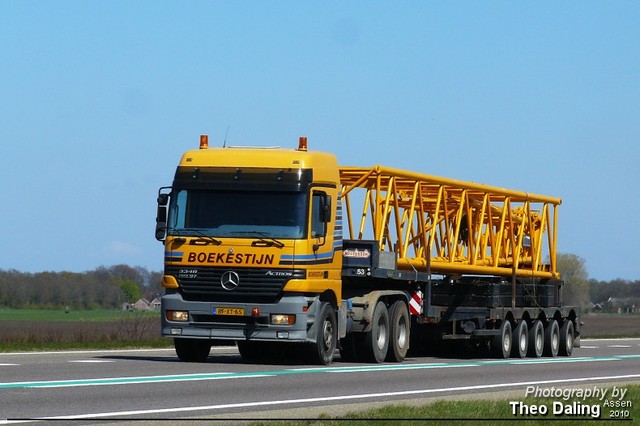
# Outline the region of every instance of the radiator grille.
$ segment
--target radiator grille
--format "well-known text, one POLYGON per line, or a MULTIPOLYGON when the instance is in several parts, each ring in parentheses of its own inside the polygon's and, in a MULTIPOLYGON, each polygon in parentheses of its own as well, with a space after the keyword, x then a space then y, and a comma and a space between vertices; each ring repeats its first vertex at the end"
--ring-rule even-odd
POLYGON ((212 267, 193 267, 167 266, 164 274, 174 276, 179 283, 182 295, 185 300, 196 301, 248 303, 275 303, 281 295, 283 287, 290 279, 302 279, 306 277, 305 270, 250 268, 240 268, 236 269, 212 267), (238 286, 232 290, 225 289, 221 283, 222 276, 227 272, 235 272, 238 277, 238 286))

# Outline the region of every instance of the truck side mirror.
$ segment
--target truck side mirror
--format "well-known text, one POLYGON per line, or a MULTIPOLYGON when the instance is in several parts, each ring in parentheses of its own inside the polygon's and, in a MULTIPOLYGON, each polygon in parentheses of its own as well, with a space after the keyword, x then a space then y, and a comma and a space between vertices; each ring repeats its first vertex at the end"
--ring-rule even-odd
POLYGON ((167 206, 169 199, 169 194, 159 192, 168 187, 162 187, 159 191, 157 201, 158 206, 157 208, 156 223, 155 238, 159 241, 164 241, 166 237, 167 231, 167 215, 168 211, 167 206))
POLYGON ((166 237, 167 227, 166 219, 167 213, 167 208, 164 206, 159 206, 157 211, 156 224, 155 236, 158 241, 164 241, 166 237))

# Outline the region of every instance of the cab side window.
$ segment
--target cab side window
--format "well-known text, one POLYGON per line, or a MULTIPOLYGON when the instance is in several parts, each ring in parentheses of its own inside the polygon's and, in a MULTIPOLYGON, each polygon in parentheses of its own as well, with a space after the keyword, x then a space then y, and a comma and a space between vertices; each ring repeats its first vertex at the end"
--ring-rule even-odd
POLYGON ((330 198, 325 192, 313 192, 312 203, 311 236, 314 238, 318 238, 326 236, 326 232, 327 228, 326 224, 329 220, 330 212, 330 198))

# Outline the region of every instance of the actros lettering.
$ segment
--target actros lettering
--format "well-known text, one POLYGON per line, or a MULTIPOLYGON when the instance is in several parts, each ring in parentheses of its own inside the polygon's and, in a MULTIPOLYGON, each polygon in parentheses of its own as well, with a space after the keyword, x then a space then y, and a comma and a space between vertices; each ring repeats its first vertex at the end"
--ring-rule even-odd
POLYGON ((253 264, 260 265, 264 264, 268 265, 274 263, 274 254, 235 253, 198 253, 192 252, 188 254, 187 262, 192 263, 198 262, 198 263, 221 264, 253 264))

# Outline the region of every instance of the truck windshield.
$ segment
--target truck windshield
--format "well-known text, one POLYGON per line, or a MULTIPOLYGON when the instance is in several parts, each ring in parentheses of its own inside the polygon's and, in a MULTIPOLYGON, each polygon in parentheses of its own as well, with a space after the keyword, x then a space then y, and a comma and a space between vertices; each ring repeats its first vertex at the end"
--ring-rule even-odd
POLYGON ((205 235, 221 237, 265 237, 291 239, 301 238, 305 235, 307 211, 307 194, 298 192, 285 192, 251 191, 234 192, 217 190, 205 190, 183 189, 173 193, 169 213, 169 235, 205 235))

